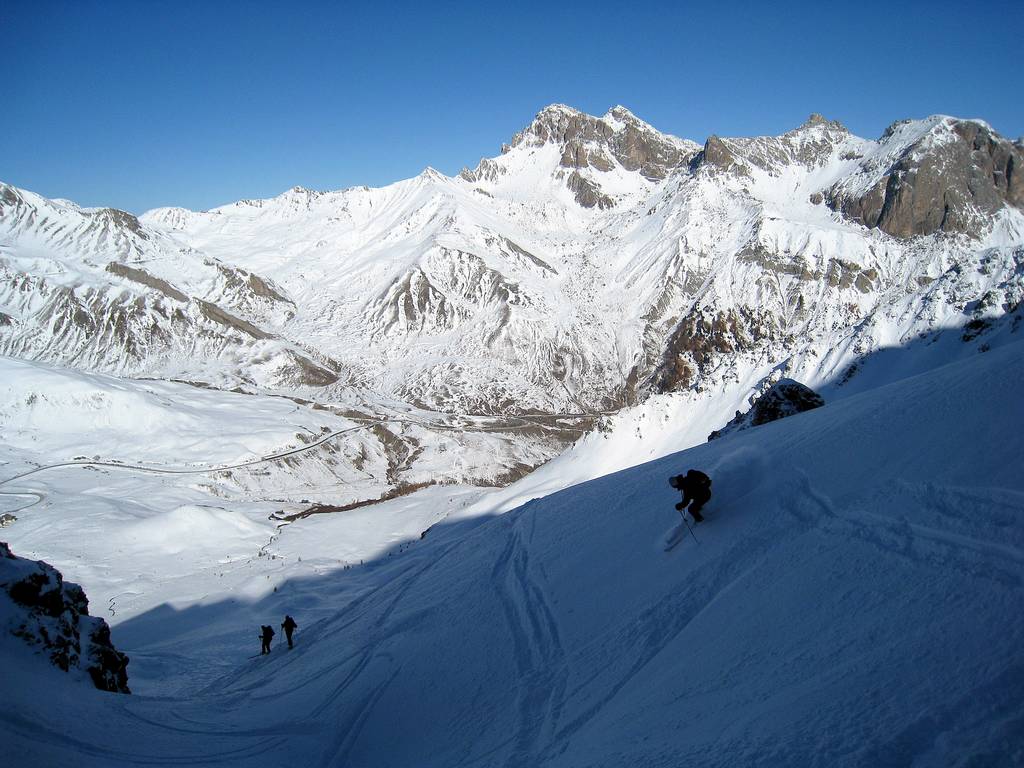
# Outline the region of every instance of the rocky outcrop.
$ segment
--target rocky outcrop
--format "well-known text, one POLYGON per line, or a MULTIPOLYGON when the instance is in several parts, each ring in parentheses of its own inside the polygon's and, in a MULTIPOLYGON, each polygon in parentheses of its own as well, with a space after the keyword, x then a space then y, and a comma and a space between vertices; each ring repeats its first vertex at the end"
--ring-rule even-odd
POLYGON ((696 170, 706 167, 721 171, 728 171, 732 170, 744 176, 747 172, 739 162, 733 150, 719 137, 712 135, 707 139, 703 148, 693 159, 691 163, 691 169, 696 170))
MULTIPOLYGON (((493 182, 507 173, 506 169, 490 158, 483 158, 475 169, 463 168, 458 175, 465 180, 474 183, 482 181, 489 181, 493 182)), ((507 145, 503 145, 503 152, 507 147, 507 145)))
POLYGON ((760 344, 776 339, 779 331, 769 316, 745 307, 723 311, 696 310, 682 318, 668 339, 662 359, 652 378, 651 391, 658 393, 683 390, 696 385, 714 366, 724 356, 741 351, 752 350, 760 344))
POLYGON ((223 279, 227 288, 236 291, 246 291, 255 297, 266 299, 271 301, 292 304, 293 302, 285 296, 267 280, 256 274, 240 268, 226 266, 226 265, 214 262, 214 265, 223 279))
POLYGON ((615 206, 614 200, 603 193, 598 185, 584 177, 578 171, 574 171, 568 176, 567 185, 569 190, 573 192, 576 203, 585 208, 592 208, 597 207, 603 210, 615 206))
POLYGON ((181 302, 188 302, 188 297, 169 283, 148 273, 144 270, 131 267, 115 262, 110 262, 106 268, 107 272, 154 289, 168 297, 181 302))
POLYGON ((692 172, 704 167, 714 171, 727 171, 740 176, 749 176, 752 169, 758 169, 776 177, 788 167, 799 166, 809 169, 822 167, 839 153, 844 160, 859 157, 856 151, 858 142, 840 122, 828 120, 815 112, 800 126, 779 136, 769 136, 724 139, 714 135, 710 136, 701 151, 692 160, 690 166, 692 172))
POLYGON ((613 134, 609 142, 609 146, 613 155, 626 170, 637 171, 646 178, 653 180, 662 180, 676 167, 683 166, 694 153, 693 148, 669 141, 634 116, 623 107, 615 107, 609 112, 610 116, 624 124, 622 129, 613 134))
POLYGON ((540 111, 528 127, 514 136, 511 143, 512 148, 524 143, 538 145, 553 143, 562 146, 571 144, 604 143, 613 135, 615 129, 604 120, 581 112, 565 105, 553 104, 540 111))
POLYGON ((0 630, 9 632, 47 656, 54 665, 66 672, 80 670, 86 673, 97 689, 113 692, 129 693, 127 673, 128 657, 113 646, 108 625, 103 619, 89 616, 87 596, 79 585, 64 581, 59 571, 42 561, 32 561, 13 555, 7 543, 0 543, 0 600, 7 600, 13 609, 0 612, 8 625, 0 630))
POLYGON ((825 405, 823 398, 808 387, 792 379, 784 378, 777 382, 755 399, 750 410, 745 415, 737 411, 735 417, 720 430, 713 431, 708 437, 710 441, 731 433, 768 423, 825 405))
MULTIPOLYGON (((285 350, 283 357, 285 361, 284 369, 278 378, 283 383, 314 387, 325 387, 338 382, 338 375, 331 370, 314 362, 307 357, 290 350, 285 350)), ((333 367, 338 367, 336 362, 333 367)))
POLYGON ((255 339, 270 339, 272 336, 251 323, 235 316, 212 303, 199 299, 195 299, 200 311, 205 318, 231 329, 239 331, 255 339))
MULTIPOLYGON (((1007 204, 1024 211, 1024 153, 1019 146, 999 136, 982 122, 944 118, 929 131, 907 144, 888 166, 880 169, 864 168, 861 175, 867 182, 866 187, 839 183, 826 193, 824 202, 847 217, 900 238, 944 232, 979 234, 987 218, 1007 204)), ((909 123, 899 122, 890 127, 880 140, 884 142, 895 137, 909 123)))
POLYGON ((137 217, 127 212, 113 208, 103 208, 91 214, 96 220, 105 224, 108 223, 116 230, 125 230, 129 231, 137 237, 143 240, 148 240, 149 236, 144 230, 137 217))
MULTIPOLYGON (((561 149, 560 166, 574 171, 567 178, 567 183, 581 206, 606 208, 612 205, 611 199, 601 193, 599 185, 578 172, 591 167, 599 171, 609 171, 617 164, 626 170, 636 172, 649 180, 656 181, 665 179, 673 169, 686 165, 696 152, 697 146, 659 132, 621 106, 614 107, 603 117, 594 117, 562 105, 552 105, 541 111, 527 128, 513 137, 511 146, 554 144, 561 149)), ((476 172, 463 172, 463 178, 474 180, 483 174, 479 167, 476 172)))

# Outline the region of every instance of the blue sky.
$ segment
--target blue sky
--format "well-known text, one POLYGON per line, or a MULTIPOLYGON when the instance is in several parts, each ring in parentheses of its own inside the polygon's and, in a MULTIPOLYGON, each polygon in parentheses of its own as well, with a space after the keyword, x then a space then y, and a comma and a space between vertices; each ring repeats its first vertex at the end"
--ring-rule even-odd
POLYGON ((435 3, 91 2, 8 2, 0 4, 4 138, 0 145, 0 179, 42 194, 139 212, 163 204, 202 209, 248 197, 271 197, 296 184, 321 189, 381 185, 414 175, 429 164, 449 174, 492 154, 549 102, 563 102, 597 115, 620 103, 665 132, 702 141, 708 136, 782 133, 816 110, 862 136, 877 137, 893 120, 939 113, 984 118, 1009 138, 1024 135, 1024 80, 1019 33, 1024 23, 1024 2, 988 3, 720 3, 533 3, 435 3))

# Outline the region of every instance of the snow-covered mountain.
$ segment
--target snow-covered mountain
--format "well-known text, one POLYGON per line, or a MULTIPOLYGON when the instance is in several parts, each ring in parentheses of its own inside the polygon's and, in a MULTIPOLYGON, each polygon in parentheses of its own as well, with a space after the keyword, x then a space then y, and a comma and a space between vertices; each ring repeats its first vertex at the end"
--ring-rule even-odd
POLYGON ((782 137, 710 139, 703 145, 667 136, 618 106, 599 119, 557 104, 544 110, 501 151, 451 179, 429 168, 417 177, 379 189, 357 188, 325 193, 296 188, 270 200, 248 200, 203 212, 159 208, 138 218, 112 209, 87 210, 4 186, 0 211, 0 351, 120 375, 175 378, 296 395, 324 402, 393 399, 434 410, 462 413, 585 412, 614 409, 654 391, 714 385, 741 356, 768 370, 790 357, 843 348, 864 352, 934 328, 999 314, 1019 301, 1024 225, 1024 153, 981 122, 939 117, 894 124, 878 141, 863 140, 817 115, 782 137), (897 325, 896 339, 876 330, 897 325))

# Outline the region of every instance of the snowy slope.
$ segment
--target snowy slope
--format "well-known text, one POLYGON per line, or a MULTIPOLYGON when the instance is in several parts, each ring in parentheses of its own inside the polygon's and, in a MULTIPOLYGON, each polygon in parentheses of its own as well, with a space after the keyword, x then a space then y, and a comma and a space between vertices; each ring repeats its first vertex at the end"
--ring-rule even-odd
POLYGON ((197 764, 420 765, 913 765, 1016 764, 1023 758, 1020 649, 1024 634, 1024 485, 1022 481, 1024 348, 1015 341, 951 364, 540 499, 490 521, 440 526, 402 556, 319 579, 295 580, 252 605, 232 601, 140 617, 115 629, 115 637, 160 643, 170 667, 176 647, 200 658, 206 645, 234 654, 238 667, 206 686, 201 664, 192 669, 197 687, 187 696, 63 697, 65 681, 16 667, 4 693, 17 715, 1 724, 14 760, 126 766, 176 760, 197 764), (709 471, 715 482, 708 522, 670 553, 661 552, 662 535, 678 521, 666 476, 694 465, 709 471), (299 619, 298 647, 246 660, 256 648, 255 627, 288 611, 299 619))

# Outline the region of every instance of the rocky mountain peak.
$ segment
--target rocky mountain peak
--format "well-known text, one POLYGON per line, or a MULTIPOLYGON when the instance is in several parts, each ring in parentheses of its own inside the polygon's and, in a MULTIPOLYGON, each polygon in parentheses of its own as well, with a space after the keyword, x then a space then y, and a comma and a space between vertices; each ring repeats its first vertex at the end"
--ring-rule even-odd
POLYGON ((840 121, 828 119, 821 114, 815 112, 808 116, 808 118, 797 128, 783 135, 788 136, 803 133, 813 129, 824 129, 826 133, 834 133, 844 135, 848 135, 849 131, 840 121))
POLYGON ((621 105, 616 105, 609 109, 605 116, 606 118, 611 117, 624 121, 631 120, 639 122, 639 119, 627 108, 621 105))
POLYGON ((701 151, 696 154, 691 164, 692 169, 708 168, 712 171, 728 171, 734 174, 748 175, 753 168, 776 176, 784 167, 798 165, 809 169, 824 166, 851 138, 851 134, 840 122, 828 120, 819 113, 812 113, 803 124, 779 136, 768 136, 737 138, 724 138, 714 135, 709 137, 701 151))
POLYGON ((634 171, 651 180, 664 179, 672 169, 684 165, 698 149, 697 145, 661 133, 620 105, 613 107, 601 118, 589 115, 564 105, 554 104, 540 111, 528 127, 514 136, 510 147, 554 145, 561 149, 560 166, 577 170, 588 168, 607 172, 617 165, 628 171, 634 171))
POLYGON ((835 184, 826 195, 828 205, 852 219, 897 237, 905 238, 942 232, 981 233, 995 213, 1006 204, 1024 211, 1024 180, 1020 171, 1024 164, 1024 152, 1021 147, 1000 136, 986 122, 936 115, 920 121, 900 120, 889 126, 880 138, 878 150, 865 158, 857 172, 835 184))
POLYGON ((574 142, 606 141, 613 132, 612 127, 602 120, 561 104, 552 104, 540 111, 526 128, 513 137, 511 146, 516 147, 523 144, 540 145, 550 143, 562 146, 574 142))

